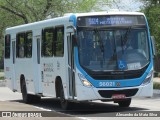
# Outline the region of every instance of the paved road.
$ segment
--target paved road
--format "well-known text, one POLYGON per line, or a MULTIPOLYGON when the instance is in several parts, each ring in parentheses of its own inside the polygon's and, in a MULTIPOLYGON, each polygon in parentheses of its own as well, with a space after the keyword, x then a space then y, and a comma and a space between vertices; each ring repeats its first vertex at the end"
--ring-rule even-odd
MULTIPOLYGON (((28 115, 28 111, 32 111, 36 113, 44 111, 51 111, 47 114, 54 116, 54 118, 52 117, 45 118, 45 120, 61 119, 64 120, 65 117, 66 119, 67 120, 75 120, 78 118, 71 117, 68 115, 63 113, 57 112, 54 110, 44 109, 46 108, 41 107, 41 103, 37 104, 24 104, 22 100, 22 95, 19 93, 15 93, 11 91, 11 90, 6 87, 0 87, 0 111, 4 112, 5 111, 14 111, 19 113, 23 111, 25 113, 26 111, 28 115)), ((44 118, 32 118, 29 120, 41 120, 44 118)), ((43 105, 48 104, 47 101, 48 100, 42 100, 42 102, 44 101, 43 105)), ((10 120, 10 118, 0 118, 0 120, 10 120)), ((12 120, 21 120, 22 118, 12 118, 12 120)), ((24 118, 22 119, 24 120, 28 120, 28 118, 24 118)))
MULTIPOLYGON (((49 98, 44 98, 40 103, 36 104, 32 104, 28 105, 23 103, 22 100, 21 94, 17 93, 14 93, 7 88, 5 87, 0 87, 0 111, 51 111, 53 116, 54 114, 56 117, 55 119, 57 119, 57 115, 58 116, 64 116, 63 117, 59 117, 58 118, 60 119, 64 119, 64 117, 67 117, 66 119, 70 120, 71 119, 75 120, 76 119, 94 120, 98 119, 103 120, 107 119, 107 116, 113 113, 125 112, 129 112, 144 111, 148 112, 148 111, 152 112, 153 111, 159 111, 160 113, 160 97, 156 96, 152 97, 154 98, 137 99, 133 99, 132 102, 131 107, 129 108, 122 108, 118 107, 118 105, 111 102, 104 103, 99 101, 93 102, 88 102, 71 104, 73 105, 73 110, 69 111, 64 111, 60 108, 60 104, 58 100, 53 99, 49 98), (73 117, 69 117, 67 116, 71 116, 73 117)), ((109 117, 109 119, 116 119, 121 120, 119 119, 128 120, 128 118, 126 116, 125 118, 121 117, 109 117)), ((158 117, 154 117, 154 120, 156 119, 158 120, 159 119, 158 117)), ((151 119, 151 117, 147 117, 144 119, 151 119)), ((38 120, 40 119, 36 118, 32 120, 38 120)), ((136 119, 130 117, 129 119, 136 119)), ((52 118, 47 118, 47 120, 49 120, 52 118)), ((144 118, 139 118, 140 120, 144 118)), ((16 120, 18 120, 17 117, 16 120)))

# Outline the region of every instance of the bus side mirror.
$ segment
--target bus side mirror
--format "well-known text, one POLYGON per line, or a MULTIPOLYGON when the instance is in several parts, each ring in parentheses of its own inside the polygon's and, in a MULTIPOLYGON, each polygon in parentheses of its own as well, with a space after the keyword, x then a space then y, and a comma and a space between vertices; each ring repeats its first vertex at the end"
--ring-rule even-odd
POLYGON ((156 56, 157 52, 156 50, 155 37, 153 36, 151 36, 151 40, 152 48, 153 55, 156 56))
POLYGON ((75 28, 72 24, 71 26, 67 26, 67 29, 68 33, 73 33, 72 38, 72 42, 73 46, 77 46, 77 41, 76 30, 76 26, 75 28))
POLYGON ((67 29, 68 33, 75 33, 76 31, 76 26, 75 28, 72 24, 71 26, 67 26, 67 29))

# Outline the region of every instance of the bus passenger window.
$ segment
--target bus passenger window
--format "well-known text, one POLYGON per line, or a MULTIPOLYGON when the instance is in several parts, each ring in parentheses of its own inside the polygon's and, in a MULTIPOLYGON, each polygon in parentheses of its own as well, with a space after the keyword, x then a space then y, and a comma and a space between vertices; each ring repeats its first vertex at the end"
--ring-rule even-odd
POLYGON ((53 47, 54 33, 54 28, 48 28, 44 29, 44 31, 42 33, 42 56, 46 57, 50 57, 53 56, 53 47))
POLYGON ((62 27, 57 27, 56 30, 56 35, 55 48, 55 56, 63 57, 64 53, 64 26, 60 26, 62 27))
POLYGON ((25 56, 25 33, 20 33, 18 34, 16 39, 18 40, 16 40, 17 42, 16 41, 17 46, 16 44, 17 48, 17 53, 16 54, 18 58, 24 58, 25 56))
POLYGON ((32 32, 27 32, 26 35, 26 49, 25 47, 26 51, 25 53, 27 58, 31 58, 32 56, 32 32))
POLYGON ((5 36, 5 58, 10 58, 10 44, 11 40, 10 39, 10 35, 9 34, 5 36))

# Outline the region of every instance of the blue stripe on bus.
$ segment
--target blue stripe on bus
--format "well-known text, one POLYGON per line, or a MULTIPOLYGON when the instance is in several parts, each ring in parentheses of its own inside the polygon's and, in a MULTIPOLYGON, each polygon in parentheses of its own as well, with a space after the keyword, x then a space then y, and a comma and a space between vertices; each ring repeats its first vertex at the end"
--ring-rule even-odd
POLYGON ((76 27, 76 16, 74 14, 70 16, 69 21, 72 21, 73 22, 75 27, 76 27))
POLYGON ((99 83, 102 82, 113 82, 115 83, 114 86, 110 86, 104 87, 107 88, 118 88, 127 87, 131 87, 140 86, 145 79, 152 68, 153 64, 152 62, 150 63, 147 69, 141 77, 139 78, 124 80, 95 80, 86 73, 82 68, 79 63, 78 54, 78 48, 76 47, 74 48, 75 54, 75 61, 76 65, 79 70, 86 78, 90 83, 92 83, 93 86, 97 88, 104 88, 103 86, 101 87, 100 87, 99 83), (120 83, 120 86, 115 85, 118 83, 120 83))
MULTIPOLYGON (((144 16, 145 18, 147 29, 149 42, 150 52, 150 58, 152 58, 153 54, 152 53, 152 48, 150 35, 149 27, 148 22, 146 16, 144 16)), ((151 59, 150 60, 153 66, 153 59, 151 59)))

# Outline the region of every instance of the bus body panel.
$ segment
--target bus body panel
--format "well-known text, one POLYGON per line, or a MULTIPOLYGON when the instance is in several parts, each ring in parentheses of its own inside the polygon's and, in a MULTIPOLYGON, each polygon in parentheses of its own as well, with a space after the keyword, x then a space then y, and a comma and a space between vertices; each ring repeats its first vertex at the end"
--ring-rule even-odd
POLYGON ((13 82, 11 78, 12 78, 11 74, 12 76, 11 72, 12 74, 12 68, 10 67, 11 65, 11 60, 10 59, 6 59, 4 62, 4 64, 5 68, 4 66, 5 72, 5 79, 7 82, 7 87, 11 89, 11 90, 15 89, 13 87, 13 82))
POLYGON ((33 76, 34 71, 33 70, 33 66, 32 61, 34 60, 30 59, 16 59, 15 66, 16 75, 16 79, 17 91, 21 92, 20 83, 20 78, 22 74, 25 78, 25 80, 27 87, 28 93, 32 94, 35 93, 35 89, 34 85, 33 76))
MULTIPOLYGON (((108 91, 116 91, 115 93, 119 93, 118 91, 125 91, 125 90, 129 91, 137 88, 137 92, 133 96, 128 97, 142 97, 140 96, 148 97, 152 96, 153 92, 153 81, 145 85, 141 85, 151 71, 153 70, 153 61, 154 60, 150 59, 150 63, 148 67, 141 77, 135 79, 119 80, 96 80, 91 77, 81 66, 79 62, 79 58, 78 47, 74 45, 74 63, 75 67, 73 71, 75 75, 75 89, 71 88, 69 76, 69 69, 71 66, 69 65, 68 46, 68 36, 75 34, 76 33, 71 34, 71 30, 66 27, 71 26, 77 27, 76 18, 80 16, 113 15, 145 15, 141 13, 109 13, 103 12, 105 13, 98 13, 78 14, 47 20, 20 26, 10 28, 6 29, 6 34, 11 34, 12 41, 16 41, 16 34, 22 32, 31 31, 33 32, 32 51, 32 58, 15 58, 15 64, 12 63, 13 57, 12 48, 11 51, 11 55, 10 59, 4 59, 5 78, 7 81, 8 86, 11 90, 21 92, 20 84, 20 80, 22 75, 24 75, 27 88, 27 93, 30 94, 39 95, 43 96, 56 97, 56 83, 57 77, 61 79, 64 91, 65 98, 69 100, 76 100, 80 101, 87 100, 106 100, 104 99, 112 100, 112 96, 110 97, 102 97, 98 91, 103 91, 102 94, 108 91), (42 38, 42 29, 52 27, 60 26, 64 26, 64 57, 57 57, 53 55, 52 57, 45 57, 41 56, 42 38), (78 74, 82 74, 92 85, 91 87, 84 86, 78 74), (103 83, 110 83, 114 85, 108 86, 100 86, 100 82, 103 83), (118 82, 121 86, 115 86, 118 82), (38 58, 41 61, 38 64, 38 58), (37 54, 39 49, 39 57, 37 54), (74 96, 72 92, 75 92, 74 96), (15 80, 13 79, 15 75, 15 80)), ((152 58, 151 47, 149 38, 150 58, 152 58)), ((148 28, 148 24, 147 23, 148 39, 150 35, 148 28)))

